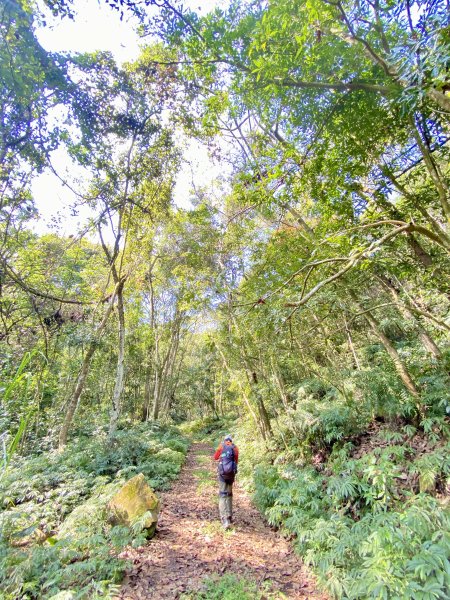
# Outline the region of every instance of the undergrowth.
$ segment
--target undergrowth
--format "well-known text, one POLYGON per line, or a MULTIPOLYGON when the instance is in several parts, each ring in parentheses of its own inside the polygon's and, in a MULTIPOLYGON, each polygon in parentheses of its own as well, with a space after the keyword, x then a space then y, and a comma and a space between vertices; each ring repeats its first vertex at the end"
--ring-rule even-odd
POLYGON ((275 435, 265 442, 254 435, 254 423, 237 421, 234 427, 227 424, 240 450, 239 479, 254 495, 254 501, 269 522, 290 537, 305 563, 313 567, 319 586, 333 598, 355 600, 363 598, 385 600, 443 600, 450 597, 450 515, 449 511, 450 465, 449 423, 446 414, 449 394, 427 392, 427 416, 419 420, 408 397, 403 400, 380 393, 357 398, 350 387, 345 397, 330 387, 313 388, 321 382, 308 382, 300 388, 291 409, 272 423, 275 435))
POLYGON ((356 599, 367 598, 406 600, 435 600, 448 598, 450 593, 450 515, 448 509, 448 492, 450 481, 450 444, 445 441, 448 437, 448 427, 444 418, 433 418, 423 421, 418 429, 410 424, 402 426, 375 425, 362 437, 353 423, 346 423, 343 429, 352 432, 337 438, 333 430, 341 427, 339 419, 329 419, 330 412, 339 410, 334 406, 327 407, 325 420, 310 420, 311 428, 324 434, 313 442, 310 432, 294 446, 281 451, 259 444, 243 442, 247 434, 242 431, 241 475, 253 490, 255 502, 269 522, 294 539, 295 546, 305 563, 313 567, 320 585, 334 598, 356 599))
POLYGON ((125 430, 118 431, 114 443, 110 443, 103 432, 81 437, 70 443, 62 453, 52 451, 26 458, 17 459, 4 476, 0 493, 0 596, 1 600, 32 599, 108 598, 114 593, 115 585, 122 576, 127 563, 116 556, 127 545, 140 546, 146 541, 142 528, 113 527, 108 524, 105 509, 107 503, 124 482, 139 473, 143 473, 152 487, 157 490, 163 489, 179 474, 189 443, 174 429, 154 424, 142 424, 125 430))
POLYGON ((183 423, 179 427, 182 432, 199 442, 209 443, 213 445, 227 434, 235 426, 236 417, 230 415, 226 417, 222 417, 214 416, 183 423))
POLYGON ((269 600, 284 597, 279 594, 276 595, 270 592, 270 583, 266 582, 262 586, 252 581, 243 578, 239 578, 231 574, 207 578, 204 583, 203 589, 194 593, 185 594, 181 596, 182 600, 269 600))

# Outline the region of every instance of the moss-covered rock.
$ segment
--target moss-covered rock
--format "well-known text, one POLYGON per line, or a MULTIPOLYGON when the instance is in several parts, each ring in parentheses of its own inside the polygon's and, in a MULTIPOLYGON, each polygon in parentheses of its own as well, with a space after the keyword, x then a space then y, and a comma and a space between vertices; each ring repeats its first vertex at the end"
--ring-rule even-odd
POLYGON ((109 521, 115 525, 124 525, 130 527, 142 519, 142 528, 147 531, 147 536, 151 537, 155 531, 160 509, 160 501, 152 489, 147 483, 143 474, 141 473, 128 481, 114 496, 108 504, 107 508, 109 521))

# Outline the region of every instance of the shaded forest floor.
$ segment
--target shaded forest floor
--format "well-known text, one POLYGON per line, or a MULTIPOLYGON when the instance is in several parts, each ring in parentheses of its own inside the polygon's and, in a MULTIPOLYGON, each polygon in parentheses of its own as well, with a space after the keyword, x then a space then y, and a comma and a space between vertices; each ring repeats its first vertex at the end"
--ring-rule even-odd
POLYGON ((156 536, 147 546, 136 549, 127 549, 121 556, 131 561, 134 566, 128 571, 117 600, 165 599, 205 597, 205 583, 212 578, 232 574, 238 578, 253 582, 258 591, 254 598, 307 598, 324 600, 325 596, 316 589, 313 577, 302 564, 287 541, 267 526, 245 492, 236 485, 234 491, 234 527, 224 532, 218 519, 217 489, 210 445, 197 443, 191 447, 179 478, 169 492, 165 493, 162 498, 163 506, 156 536))

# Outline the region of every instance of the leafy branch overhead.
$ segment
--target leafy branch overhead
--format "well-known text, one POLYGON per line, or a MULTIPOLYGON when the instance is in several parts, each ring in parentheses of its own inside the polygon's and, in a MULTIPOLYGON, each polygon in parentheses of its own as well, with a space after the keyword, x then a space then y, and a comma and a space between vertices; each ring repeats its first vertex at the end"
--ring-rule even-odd
MULTIPOLYGON (((129 585, 142 583, 144 517, 131 528, 108 523, 104 507, 124 482, 141 473, 159 490, 178 476, 189 442, 179 431, 213 442, 231 431, 240 449, 239 477, 270 524, 286 534, 329 598, 445 599, 449 591, 448 505, 450 212, 449 131, 449 12, 446 0, 246 0, 189 8, 174 0, 110 0, 99 7, 136 24, 142 45, 136 58, 119 66, 111 52, 69 53, 46 51, 37 28, 82 16, 83 4, 73 0, 46 0, 40 3, 13 0, 0 6, 0 450, 2 454, 0 504, 0 586, 6 600, 69 597, 119 597, 126 555, 137 559, 129 585), (46 230, 38 210, 44 201, 52 207, 60 196, 66 204, 46 230), (56 184, 35 200, 41 175, 56 184)), ((200 597, 243 593, 255 598, 267 592, 241 578, 205 581, 200 597)), ((223 533, 212 523, 194 532, 197 540, 223 533)), ((167 538, 162 538, 161 573, 167 574, 167 538)), ((254 549, 245 544, 247 561, 259 564, 254 549)), ((184 489, 190 462, 175 489, 184 489)), ((290 572, 279 577, 297 582, 290 572)))

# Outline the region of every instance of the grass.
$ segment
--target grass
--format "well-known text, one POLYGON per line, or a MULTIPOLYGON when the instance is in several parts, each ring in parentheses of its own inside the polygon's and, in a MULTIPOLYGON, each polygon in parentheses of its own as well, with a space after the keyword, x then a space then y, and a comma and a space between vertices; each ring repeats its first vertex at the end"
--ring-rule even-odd
POLYGON ((200 454, 198 455, 197 456, 197 462, 201 465, 208 465, 209 467, 211 460, 211 458, 209 454, 200 454))
POLYGON ((226 575, 209 577, 204 580, 202 587, 199 591, 189 593, 181 596, 182 600, 282 600, 288 598, 280 592, 271 592, 271 583, 266 581, 259 586, 256 582, 243 578, 239 578, 232 574, 224 574, 226 575))
POLYGON ((195 470, 194 470, 193 474, 196 480, 197 480, 196 491, 198 495, 202 495, 206 492, 213 493, 213 489, 215 486, 215 482, 213 478, 210 470, 200 468, 195 470))
POLYGON ((196 491, 198 495, 204 495, 205 492, 210 494, 216 501, 216 482, 211 467, 211 457, 209 453, 205 454, 197 454, 196 459, 199 466, 192 472, 197 481, 196 491))
POLYGON ((232 538, 235 532, 232 526, 230 529, 225 530, 221 523, 218 519, 206 523, 201 526, 201 531, 205 536, 214 537, 219 535, 225 538, 232 538))

